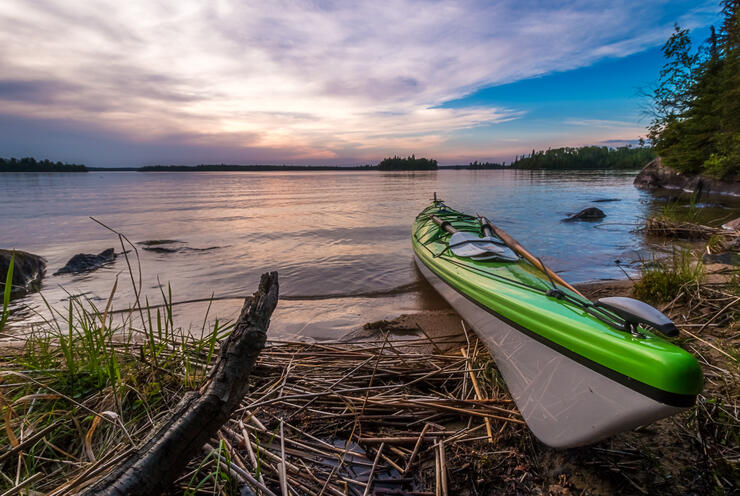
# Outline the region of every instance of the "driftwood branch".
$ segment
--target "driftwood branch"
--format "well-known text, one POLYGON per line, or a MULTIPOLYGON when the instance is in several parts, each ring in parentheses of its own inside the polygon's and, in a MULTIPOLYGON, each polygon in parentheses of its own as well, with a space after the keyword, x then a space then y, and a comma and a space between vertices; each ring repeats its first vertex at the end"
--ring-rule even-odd
POLYGON ((229 418, 231 413, 239 404, 247 392, 250 372, 264 346, 270 318, 278 302, 278 281, 277 272, 262 274, 258 291, 245 301, 234 330, 221 347, 218 361, 213 369, 208 382, 200 391, 188 393, 179 403, 168 420, 139 448, 134 455, 102 479, 84 491, 83 495, 154 495, 163 493, 181 473, 189 462, 229 418))

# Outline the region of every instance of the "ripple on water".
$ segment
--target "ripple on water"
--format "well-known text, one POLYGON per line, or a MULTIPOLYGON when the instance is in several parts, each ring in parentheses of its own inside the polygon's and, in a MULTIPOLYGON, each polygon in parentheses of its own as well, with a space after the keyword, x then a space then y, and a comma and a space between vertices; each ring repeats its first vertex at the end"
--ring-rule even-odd
MULTIPOLYGON (((614 260, 629 264, 631 254, 645 251, 645 241, 634 229, 642 218, 663 205, 632 187, 632 173, 492 171, 439 171, 406 173, 359 172, 142 173, 130 172, 74 174, 4 174, 0 187, 0 229, 2 248, 18 248, 45 256, 51 269, 62 267, 74 253, 97 253, 119 241, 108 231, 89 219, 89 215, 149 246, 175 249, 174 254, 144 251, 145 244, 137 244, 145 295, 153 304, 161 302, 160 284, 171 284, 175 301, 230 297, 213 303, 209 319, 235 319, 242 297, 253 292, 263 271, 278 270, 283 296, 271 328, 271 336, 333 337, 365 322, 444 305, 428 287, 413 266, 410 233, 411 223, 435 192, 457 210, 486 215, 572 282, 625 276, 614 260), (603 198, 599 206, 608 216, 599 223, 559 223, 567 212, 576 212, 603 198), (27 197, 45 199, 28 203, 27 197)), ((117 307, 123 307, 134 298, 124 257, 118 257, 114 264, 84 276, 46 276, 42 287, 45 296, 52 305, 66 305, 67 292, 106 300, 118 275, 117 307)), ((200 329, 208 302, 175 306, 178 324, 200 329)), ((38 294, 19 302, 42 314, 46 310, 38 294)), ((735 207, 721 207, 722 215, 740 215, 735 207)))

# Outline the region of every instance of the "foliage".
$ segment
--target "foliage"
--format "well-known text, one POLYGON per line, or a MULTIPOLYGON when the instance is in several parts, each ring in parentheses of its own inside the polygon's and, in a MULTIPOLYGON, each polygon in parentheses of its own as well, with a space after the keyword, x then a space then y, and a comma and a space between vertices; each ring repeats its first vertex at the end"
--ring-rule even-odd
POLYGON ((712 26, 710 38, 697 49, 693 49, 688 30, 675 26, 674 32, 662 48, 666 61, 661 71, 659 80, 652 93, 652 110, 653 120, 648 129, 648 136, 666 165, 683 172, 694 173, 704 173, 717 177, 729 178, 740 173, 740 13, 738 0, 722 0, 724 20, 718 32, 712 26))
POLYGON ((538 151, 533 150, 531 154, 518 157, 510 166, 515 169, 556 169, 563 170, 594 169, 638 169, 642 167, 656 156, 652 149, 647 147, 636 147, 626 146, 615 148, 603 146, 587 146, 578 148, 568 147, 538 151))
POLYGON ((633 295, 637 298, 654 304, 673 300, 686 285, 701 282, 704 278, 705 272, 701 260, 695 261, 690 249, 674 248, 672 256, 666 259, 654 261, 650 263, 644 263, 641 269, 641 279, 634 284, 633 295))
POLYGON ((661 213, 659 217, 666 220, 681 222, 698 223, 701 212, 701 209, 698 205, 700 195, 696 192, 691 195, 687 204, 677 198, 673 199, 669 198, 664 203, 661 213))
POLYGON ((24 157, 19 159, 13 158, 4 159, 0 157, 0 172, 87 172, 87 166, 79 164, 68 164, 60 162, 54 162, 47 160, 37 160, 31 157, 24 157))
POLYGON ((436 159, 419 158, 417 159, 414 155, 404 158, 396 156, 382 160, 378 165, 378 170, 436 170, 438 167, 438 163, 436 159))

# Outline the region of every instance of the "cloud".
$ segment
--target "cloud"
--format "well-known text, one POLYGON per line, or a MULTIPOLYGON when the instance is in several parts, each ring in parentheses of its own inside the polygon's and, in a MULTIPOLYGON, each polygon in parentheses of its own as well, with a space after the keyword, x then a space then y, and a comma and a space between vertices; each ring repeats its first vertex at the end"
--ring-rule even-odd
POLYGON ((640 145, 640 139, 609 139, 608 140, 604 140, 598 143, 599 144, 608 146, 612 147, 623 146, 629 146, 627 145, 635 146, 640 145))
POLYGON ((599 119, 568 119, 564 121, 565 125, 593 128, 612 129, 633 129, 637 127, 634 122, 599 119))
MULTIPOLYGON (((480 88, 588 65, 604 57, 623 57, 664 40, 672 22, 656 22, 665 8, 664 3, 629 0, 618 2, 595 1, 543 2, 507 0, 498 2, 393 0, 382 2, 327 2, 295 1, 251 2, 235 0, 159 2, 148 0, 113 1, 5 0, 0 15, 0 95, 4 112, 30 119, 64 121, 92 129, 106 128, 132 142, 170 143, 172 135, 192 144, 215 143, 244 151, 244 162, 252 159, 254 150, 285 150, 285 156, 304 156, 308 159, 374 158, 387 152, 441 151, 454 132, 522 117, 518 109, 498 108, 441 109, 436 106, 480 88)), ((712 12, 704 2, 683 13, 686 23, 699 23, 712 12)), ((173 161, 181 158, 173 147, 173 161)))
POLYGON ((80 89, 79 86, 56 80, 44 80, 0 79, 0 100, 31 103, 35 102, 47 104, 57 101, 65 95, 80 89))

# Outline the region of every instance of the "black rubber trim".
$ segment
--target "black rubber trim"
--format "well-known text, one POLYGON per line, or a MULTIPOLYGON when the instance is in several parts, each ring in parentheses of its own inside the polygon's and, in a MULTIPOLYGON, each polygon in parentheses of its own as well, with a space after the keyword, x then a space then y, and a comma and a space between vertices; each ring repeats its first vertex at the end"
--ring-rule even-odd
POLYGON ((639 393, 661 403, 675 407, 690 407, 694 405, 697 396, 669 392, 641 382, 572 351, 519 324, 496 312, 461 291, 449 283, 420 257, 415 255, 418 259, 444 283, 461 295, 488 313, 531 338, 586 367, 639 393))

